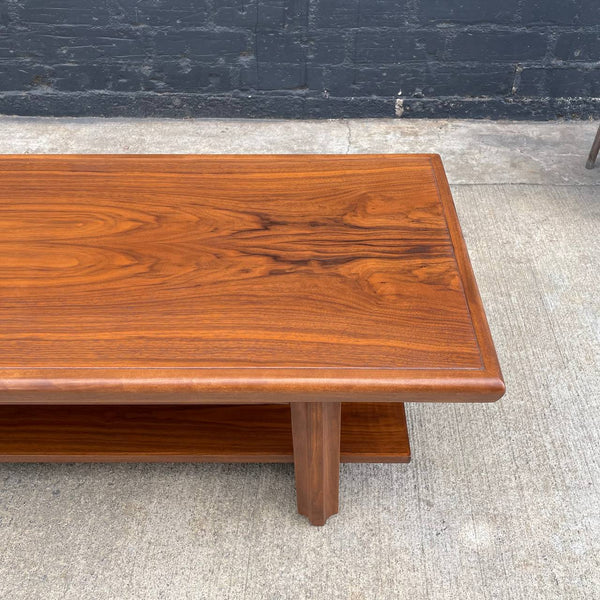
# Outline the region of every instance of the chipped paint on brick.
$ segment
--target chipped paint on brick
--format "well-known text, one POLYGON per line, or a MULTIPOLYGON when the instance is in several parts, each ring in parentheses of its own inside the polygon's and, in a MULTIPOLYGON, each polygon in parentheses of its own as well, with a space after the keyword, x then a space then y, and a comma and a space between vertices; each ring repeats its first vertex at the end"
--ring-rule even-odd
POLYGON ((305 118, 426 117, 543 119, 599 117, 600 43, 597 33, 597 0, 580 1, 587 13, 573 11, 572 2, 552 1, 552 19, 547 16, 544 0, 464 0, 460 3, 423 0, 409 0, 399 9, 398 0, 378 0, 374 2, 318 0, 255 0, 119 2, 24 0, 0 1, 0 114, 60 116, 251 117, 305 118))
POLYGON ((403 116, 404 112, 404 100, 400 98, 397 98, 395 102, 395 114, 398 118, 399 117, 403 116))

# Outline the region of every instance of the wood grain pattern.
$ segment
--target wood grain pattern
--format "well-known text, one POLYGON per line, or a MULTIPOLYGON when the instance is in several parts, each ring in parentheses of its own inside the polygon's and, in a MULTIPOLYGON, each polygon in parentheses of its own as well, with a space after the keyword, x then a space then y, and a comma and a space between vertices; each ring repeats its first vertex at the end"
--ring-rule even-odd
POLYGON ((0 156, 0 402, 98 403, 199 402, 244 402, 299 401, 311 394, 332 402, 371 400, 388 401, 488 401, 498 399, 504 388, 493 346, 439 156, 428 155, 322 156, 0 156))
POLYGON ((313 525, 324 525, 329 517, 338 512, 339 502, 340 437, 341 429, 341 403, 325 402, 291 403, 291 413, 297 504, 299 514, 306 516, 313 525))
MULTIPOLYGON (((0 462, 293 462, 293 453, 290 408, 288 404, 271 405, 109 406, 0 406, 0 462)), ((341 462, 410 462, 410 449, 403 403, 342 403, 340 455, 341 462)))

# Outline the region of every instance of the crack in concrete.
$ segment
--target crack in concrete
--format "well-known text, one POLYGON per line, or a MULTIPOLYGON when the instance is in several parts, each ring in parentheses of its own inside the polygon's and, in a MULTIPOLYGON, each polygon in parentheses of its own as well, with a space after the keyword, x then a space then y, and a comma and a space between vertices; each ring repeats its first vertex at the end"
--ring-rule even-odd
POLYGON ((597 131, 597 124, 590 122, 541 123, 535 122, 491 122, 479 121, 399 119, 365 120, 339 119, 314 121, 225 119, 221 120, 131 119, 12 117, 0 116, 0 153, 70 153, 159 152, 186 153, 192 146, 196 152, 242 153, 259 151, 265 148, 265 139, 269 140, 269 152, 331 153, 348 154, 356 153, 419 152, 442 151, 449 178, 452 184, 504 185, 508 184, 600 186, 600 168, 585 170, 587 151, 597 131))
POLYGON ((346 126, 347 130, 347 145, 346 149, 345 154, 349 154, 350 152, 351 147, 352 143, 352 132, 351 123, 349 120, 345 120, 344 122, 346 126))

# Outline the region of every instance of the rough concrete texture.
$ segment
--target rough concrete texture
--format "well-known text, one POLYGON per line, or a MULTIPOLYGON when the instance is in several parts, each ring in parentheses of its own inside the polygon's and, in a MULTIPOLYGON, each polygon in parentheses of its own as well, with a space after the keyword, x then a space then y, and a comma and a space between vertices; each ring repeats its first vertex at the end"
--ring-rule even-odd
POLYGON ((0 598, 59 600, 251 599, 442 600, 597 599, 600 586, 600 311, 598 280, 600 269, 600 169, 586 172, 583 165, 595 131, 593 124, 389 123, 106 122, 4 119, 0 123, 0 152, 149 151, 339 152, 441 151, 453 181, 453 192, 507 382, 507 396, 494 405, 409 405, 408 416, 414 459, 410 465, 343 465, 341 475, 341 512, 320 529, 295 514, 292 465, 0 465, 0 598))
POLYGON ((0 152, 33 153, 349 153, 437 152, 441 154, 451 183, 458 184, 487 183, 577 184, 600 184, 597 172, 582 169, 597 129, 593 122, 547 122, 539 123, 445 120, 402 121, 389 119, 310 121, 262 120, 208 120, 53 118, 0 117, 0 152))

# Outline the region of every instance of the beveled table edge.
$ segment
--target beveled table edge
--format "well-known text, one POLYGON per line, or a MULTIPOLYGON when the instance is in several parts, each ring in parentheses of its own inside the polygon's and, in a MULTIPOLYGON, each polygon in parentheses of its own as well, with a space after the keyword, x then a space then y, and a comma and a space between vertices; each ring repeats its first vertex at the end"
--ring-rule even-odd
POLYGON ((482 369, 402 369, 287 367, 223 367, 135 368, 131 367, 31 368, 0 367, 0 404, 29 403, 173 403, 176 396, 179 403, 220 403, 226 400, 247 403, 306 401, 308 396, 323 401, 364 401, 367 394, 372 401, 387 402, 392 401, 493 402, 503 395, 505 387, 489 328, 441 159, 438 154, 143 154, 2 154, 0 158, 0 173, 5 161, 23 161, 23 166, 14 170, 31 170, 36 160, 57 161, 63 160, 74 161, 94 159, 181 160, 216 159, 220 160, 293 159, 340 159, 349 161, 374 158, 420 162, 430 160, 455 253, 458 268, 481 356, 482 369))

